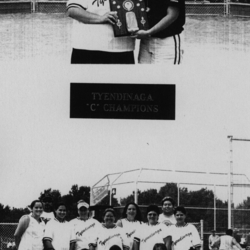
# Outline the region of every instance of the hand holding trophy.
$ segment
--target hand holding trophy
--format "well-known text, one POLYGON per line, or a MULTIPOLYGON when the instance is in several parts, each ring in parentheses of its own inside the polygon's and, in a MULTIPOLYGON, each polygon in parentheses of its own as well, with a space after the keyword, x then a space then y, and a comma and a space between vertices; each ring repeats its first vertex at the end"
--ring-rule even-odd
POLYGON ((145 5, 144 0, 110 0, 110 5, 111 11, 117 11, 117 14, 118 18, 116 24, 112 27, 114 27, 114 33, 115 37, 127 36, 131 36, 132 35, 139 30, 147 30, 148 28, 146 9, 145 5))

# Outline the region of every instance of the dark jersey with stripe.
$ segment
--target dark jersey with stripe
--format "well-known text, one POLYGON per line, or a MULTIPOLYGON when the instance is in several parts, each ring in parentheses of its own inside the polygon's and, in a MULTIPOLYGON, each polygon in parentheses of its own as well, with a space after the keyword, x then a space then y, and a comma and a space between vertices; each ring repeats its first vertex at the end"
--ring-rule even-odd
POLYGON ((167 12, 167 8, 170 6, 174 6, 178 7, 179 11, 179 15, 177 19, 169 26, 165 29, 151 36, 153 37, 164 38, 176 35, 181 33, 184 29, 183 27, 185 23, 185 0, 146 0, 146 6, 147 6, 149 10, 147 14, 148 18, 149 26, 149 28, 153 27, 156 24, 164 17, 166 16, 167 12))

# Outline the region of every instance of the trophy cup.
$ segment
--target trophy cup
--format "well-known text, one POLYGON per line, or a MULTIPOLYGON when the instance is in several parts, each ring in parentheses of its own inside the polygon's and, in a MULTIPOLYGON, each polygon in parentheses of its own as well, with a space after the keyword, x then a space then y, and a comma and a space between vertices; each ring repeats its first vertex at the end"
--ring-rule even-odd
POLYGON ((133 33, 139 30, 147 30, 148 28, 147 16, 146 11, 146 7, 144 1, 145 0, 110 0, 110 5, 111 11, 116 11, 118 16, 118 18, 117 23, 113 26, 114 32, 114 36, 117 37, 125 36, 129 36, 133 33))

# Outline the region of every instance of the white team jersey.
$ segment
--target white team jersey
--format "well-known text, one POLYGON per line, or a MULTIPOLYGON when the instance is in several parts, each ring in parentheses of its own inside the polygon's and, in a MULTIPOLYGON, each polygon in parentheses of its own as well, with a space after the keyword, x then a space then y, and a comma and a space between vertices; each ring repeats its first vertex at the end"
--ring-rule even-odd
POLYGON ((98 232, 99 232, 101 227, 102 227, 101 223, 95 219, 91 218, 87 219, 86 221, 82 220, 79 218, 75 218, 69 222, 73 229, 75 240, 76 238, 76 250, 87 249, 89 249, 89 244, 93 244, 95 245, 97 244, 98 232))
POLYGON ((50 220, 55 218, 54 213, 52 212, 49 213, 44 211, 43 212, 41 215, 41 220, 42 218, 45 222, 46 223, 50 220))
POLYGON ((174 250, 189 250, 190 247, 197 247, 201 246, 201 242, 199 234, 197 230, 194 225, 188 223, 183 226, 179 227, 181 226, 174 225, 169 227, 171 231, 172 235, 173 247, 174 250))
POLYGON ((233 250, 233 237, 228 235, 224 235, 220 237, 220 248, 218 249, 223 250, 233 250))
POLYGON ((30 215, 28 215, 30 219, 29 224, 27 228, 23 234, 19 245, 18 250, 43 250, 43 245, 42 241, 45 227, 45 223, 43 221, 39 223, 39 222, 30 215))
POLYGON ((144 223, 144 224, 136 233, 134 240, 140 244, 140 250, 153 250, 153 249, 156 243, 157 244, 161 243, 164 244, 165 243, 164 240, 166 237, 171 235, 171 232, 167 226, 163 224, 158 222, 157 224, 152 226, 147 223, 144 223))
POLYGON ((167 216, 162 213, 162 214, 159 215, 159 217, 158 222, 162 223, 166 223, 167 222, 174 225, 176 224, 176 219, 174 215, 174 214, 170 216, 167 216))
POLYGON ((111 247, 116 245, 117 246, 121 248, 121 250, 123 249, 123 247, 127 248, 127 250, 129 246, 128 245, 127 237, 125 235, 123 228, 116 226, 113 228, 106 228, 103 224, 102 227, 98 235, 98 250, 109 250, 111 247))
POLYGON ((130 249, 132 249, 134 238, 134 236, 137 230, 141 230, 139 229, 141 228, 143 224, 141 222, 137 221, 129 221, 128 219, 124 218, 125 219, 121 219, 122 225, 122 229, 123 227, 126 236, 128 240, 130 249))
POLYGON ((70 225, 70 223, 66 221, 62 222, 60 222, 55 218, 54 218, 47 223, 45 229, 44 238, 42 239, 51 241, 52 245, 53 245, 54 249, 59 250, 69 250, 71 241, 72 242, 75 242, 75 240, 72 228, 70 225))
MULTIPOLYGON (((114 33, 113 28, 111 24, 87 24, 80 22, 76 20, 73 20, 72 43, 73 48, 78 49, 91 50, 95 50, 111 52, 120 52, 133 51, 135 47, 135 39, 128 37, 114 37, 114 33)), ((108 12, 110 12, 110 5, 109 1, 91 0, 69 0, 67 3, 67 9, 71 8, 71 7, 83 9, 88 12, 93 13, 99 15, 103 15, 108 12)))

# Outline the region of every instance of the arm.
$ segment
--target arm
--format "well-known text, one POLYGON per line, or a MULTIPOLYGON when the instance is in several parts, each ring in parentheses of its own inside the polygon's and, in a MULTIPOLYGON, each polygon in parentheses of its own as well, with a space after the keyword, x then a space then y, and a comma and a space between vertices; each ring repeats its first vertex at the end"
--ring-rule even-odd
MULTIPOLYGON (((71 242, 70 245, 70 250, 75 250, 75 246, 76 242, 71 242)), ((89 250, 92 250, 90 247, 89 250)))
POLYGON ((212 246, 211 234, 209 237, 209 242, 208 246, 209 244, 209 249, 211 250, 212 249, 211 244, 212 246))
POLYGON ((71 7, 69 6, 67 10, 67 12, 68 16, 76 20, 86 24, 100 24, 104 23, 115 24, 117 20, 117 12, 113 11, 108 12, 101 16, 94 13, 91 13, 87 11, 82 8, 78 7, 71 7))
POLYGON ((211 243, 211 248, 215 246, 217 243, 219 246, 220 242, 220 236, 218 239, 211 243))
POLYGON ((43 240, 44 248, 45 250, 48 249, 53 250, 54 248, 51 241, 46 239, 47 240, 43 240))
POLYGON ((132 248, 132 250, 139 250, 140 243, 134 240, 132 248))
POLYGON ((240 245, 235 239, 234 237, 232 240, 233 245, 235 245, 238 249, 242 250, 241 246, 240 245))
POLYGON ((172 237, 171 236, 167 236, 167 237, 163 239, 166 246, 167 250, 171 250, 172 244, 172 237))
POLYGON ((18 249, 21 239, 21 238, 23 234, 26 230, 28 227, 30 220, 29 216, 28 215, 21 217, 21 218, 19 222, 18 226, 14 234, 16 248, 18 249))
POLYGON ((167 13, 165 17, 160 20, 157 24, 150 29, 145 31, 146 30, 140 30, 133 36, 132 37, 139 39, 146 38, 144 37, 149 37, 154 34, 158 32, 163 30, 168 27, 178 18, 179 14, 179 8, 175 6, 169 6, 167 9, 167 13))

